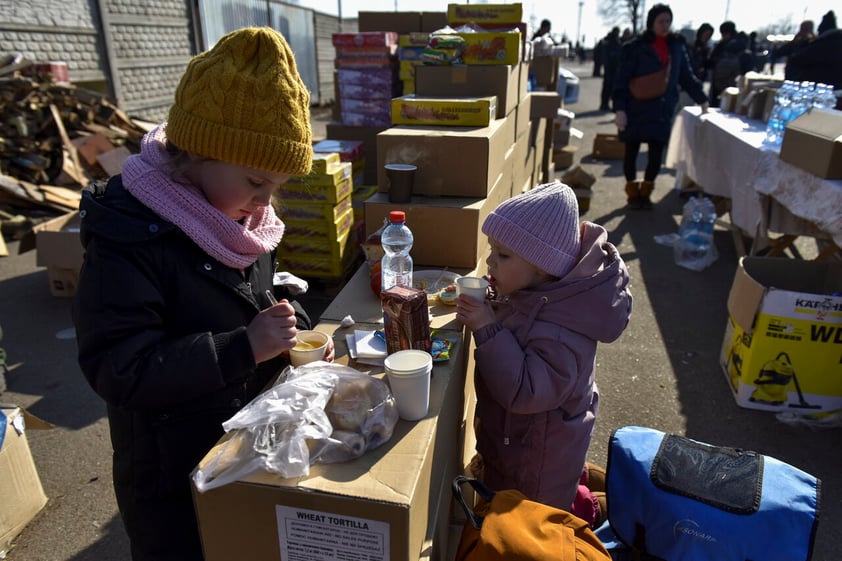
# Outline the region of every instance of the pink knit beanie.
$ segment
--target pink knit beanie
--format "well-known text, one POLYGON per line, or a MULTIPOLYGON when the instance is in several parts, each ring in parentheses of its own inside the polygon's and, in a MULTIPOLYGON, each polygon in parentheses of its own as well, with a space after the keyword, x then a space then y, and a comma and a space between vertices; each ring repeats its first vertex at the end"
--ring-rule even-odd
POLYGON ((564 277, 579 260, 581 242, 580 237, 577 200, 571 188, 557 181, 542 185, 502 203, 485 219, 482 228, 483 233, 504 245, 525 260, 553 276, 564 277))

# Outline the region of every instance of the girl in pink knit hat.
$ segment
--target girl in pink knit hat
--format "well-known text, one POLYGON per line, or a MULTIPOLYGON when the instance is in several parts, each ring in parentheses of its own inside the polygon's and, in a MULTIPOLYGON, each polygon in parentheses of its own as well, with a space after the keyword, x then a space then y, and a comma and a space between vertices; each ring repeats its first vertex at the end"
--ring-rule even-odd
POLYGON ((585 460, 598 408, 598 393, 595 381, 595 359, 597 343, 617 340, 627 325, 632 305, 627 268, 603 227, 589 222, 579 223, 577 200, 571 188, 557 182, 546 184, 504 202, 486 218, 482 230, 488 237, 492 251, 486 261, 491 288, 489 298, 482 303, 462 295, 457 300, 457 318, 472 331, 475 343, 476 432, 481 468, 475 472, 493 490, 516 489, 532 500, 572 512, 595 526, 606 516, 599 506, 599 497, 587 487, 588 473, 585 460))

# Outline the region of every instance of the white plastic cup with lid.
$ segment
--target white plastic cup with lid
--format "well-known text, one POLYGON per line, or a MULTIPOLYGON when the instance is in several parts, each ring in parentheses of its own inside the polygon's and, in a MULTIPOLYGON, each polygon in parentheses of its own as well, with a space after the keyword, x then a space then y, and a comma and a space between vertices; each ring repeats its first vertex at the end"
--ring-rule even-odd
POLYGON ((399 416, 403 419, 409 421, 415 421, 423 418, 427 415, 429 407, 431 372, 433 364, 431 355, 424 351, 412 349, 398 351, 387 356, 384 361, 386 375, 395 400, 399 416))

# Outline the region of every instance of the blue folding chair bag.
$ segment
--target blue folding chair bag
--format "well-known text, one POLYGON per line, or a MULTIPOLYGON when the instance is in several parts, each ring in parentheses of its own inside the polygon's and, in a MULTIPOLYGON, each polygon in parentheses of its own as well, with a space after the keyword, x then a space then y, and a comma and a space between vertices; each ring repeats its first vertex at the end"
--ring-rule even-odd
POLYGON ((615 430, 609 442, 606 488, 610 528, 621 542, 644 559, 653 558, 668 561, 795 561, 811 559, 820 503, 820 480, 777 459, 750 451, 702 443, 682 436, 671 435, 649 428, 629 426, 615 430))

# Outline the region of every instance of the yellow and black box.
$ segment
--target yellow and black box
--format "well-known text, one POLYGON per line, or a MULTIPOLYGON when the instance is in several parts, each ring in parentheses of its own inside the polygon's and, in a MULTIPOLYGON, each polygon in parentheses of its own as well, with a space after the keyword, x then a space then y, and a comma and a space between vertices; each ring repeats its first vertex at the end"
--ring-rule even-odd
POLYGON ((842 263, 819 262, 763 257, 742 257, 731 288, 728 303, 729 318, 720 354, 720 363, 739 406, 770 411, 788 411, 802 415, 842 410, 842 296, 838 295, 842 282, 842 263))

